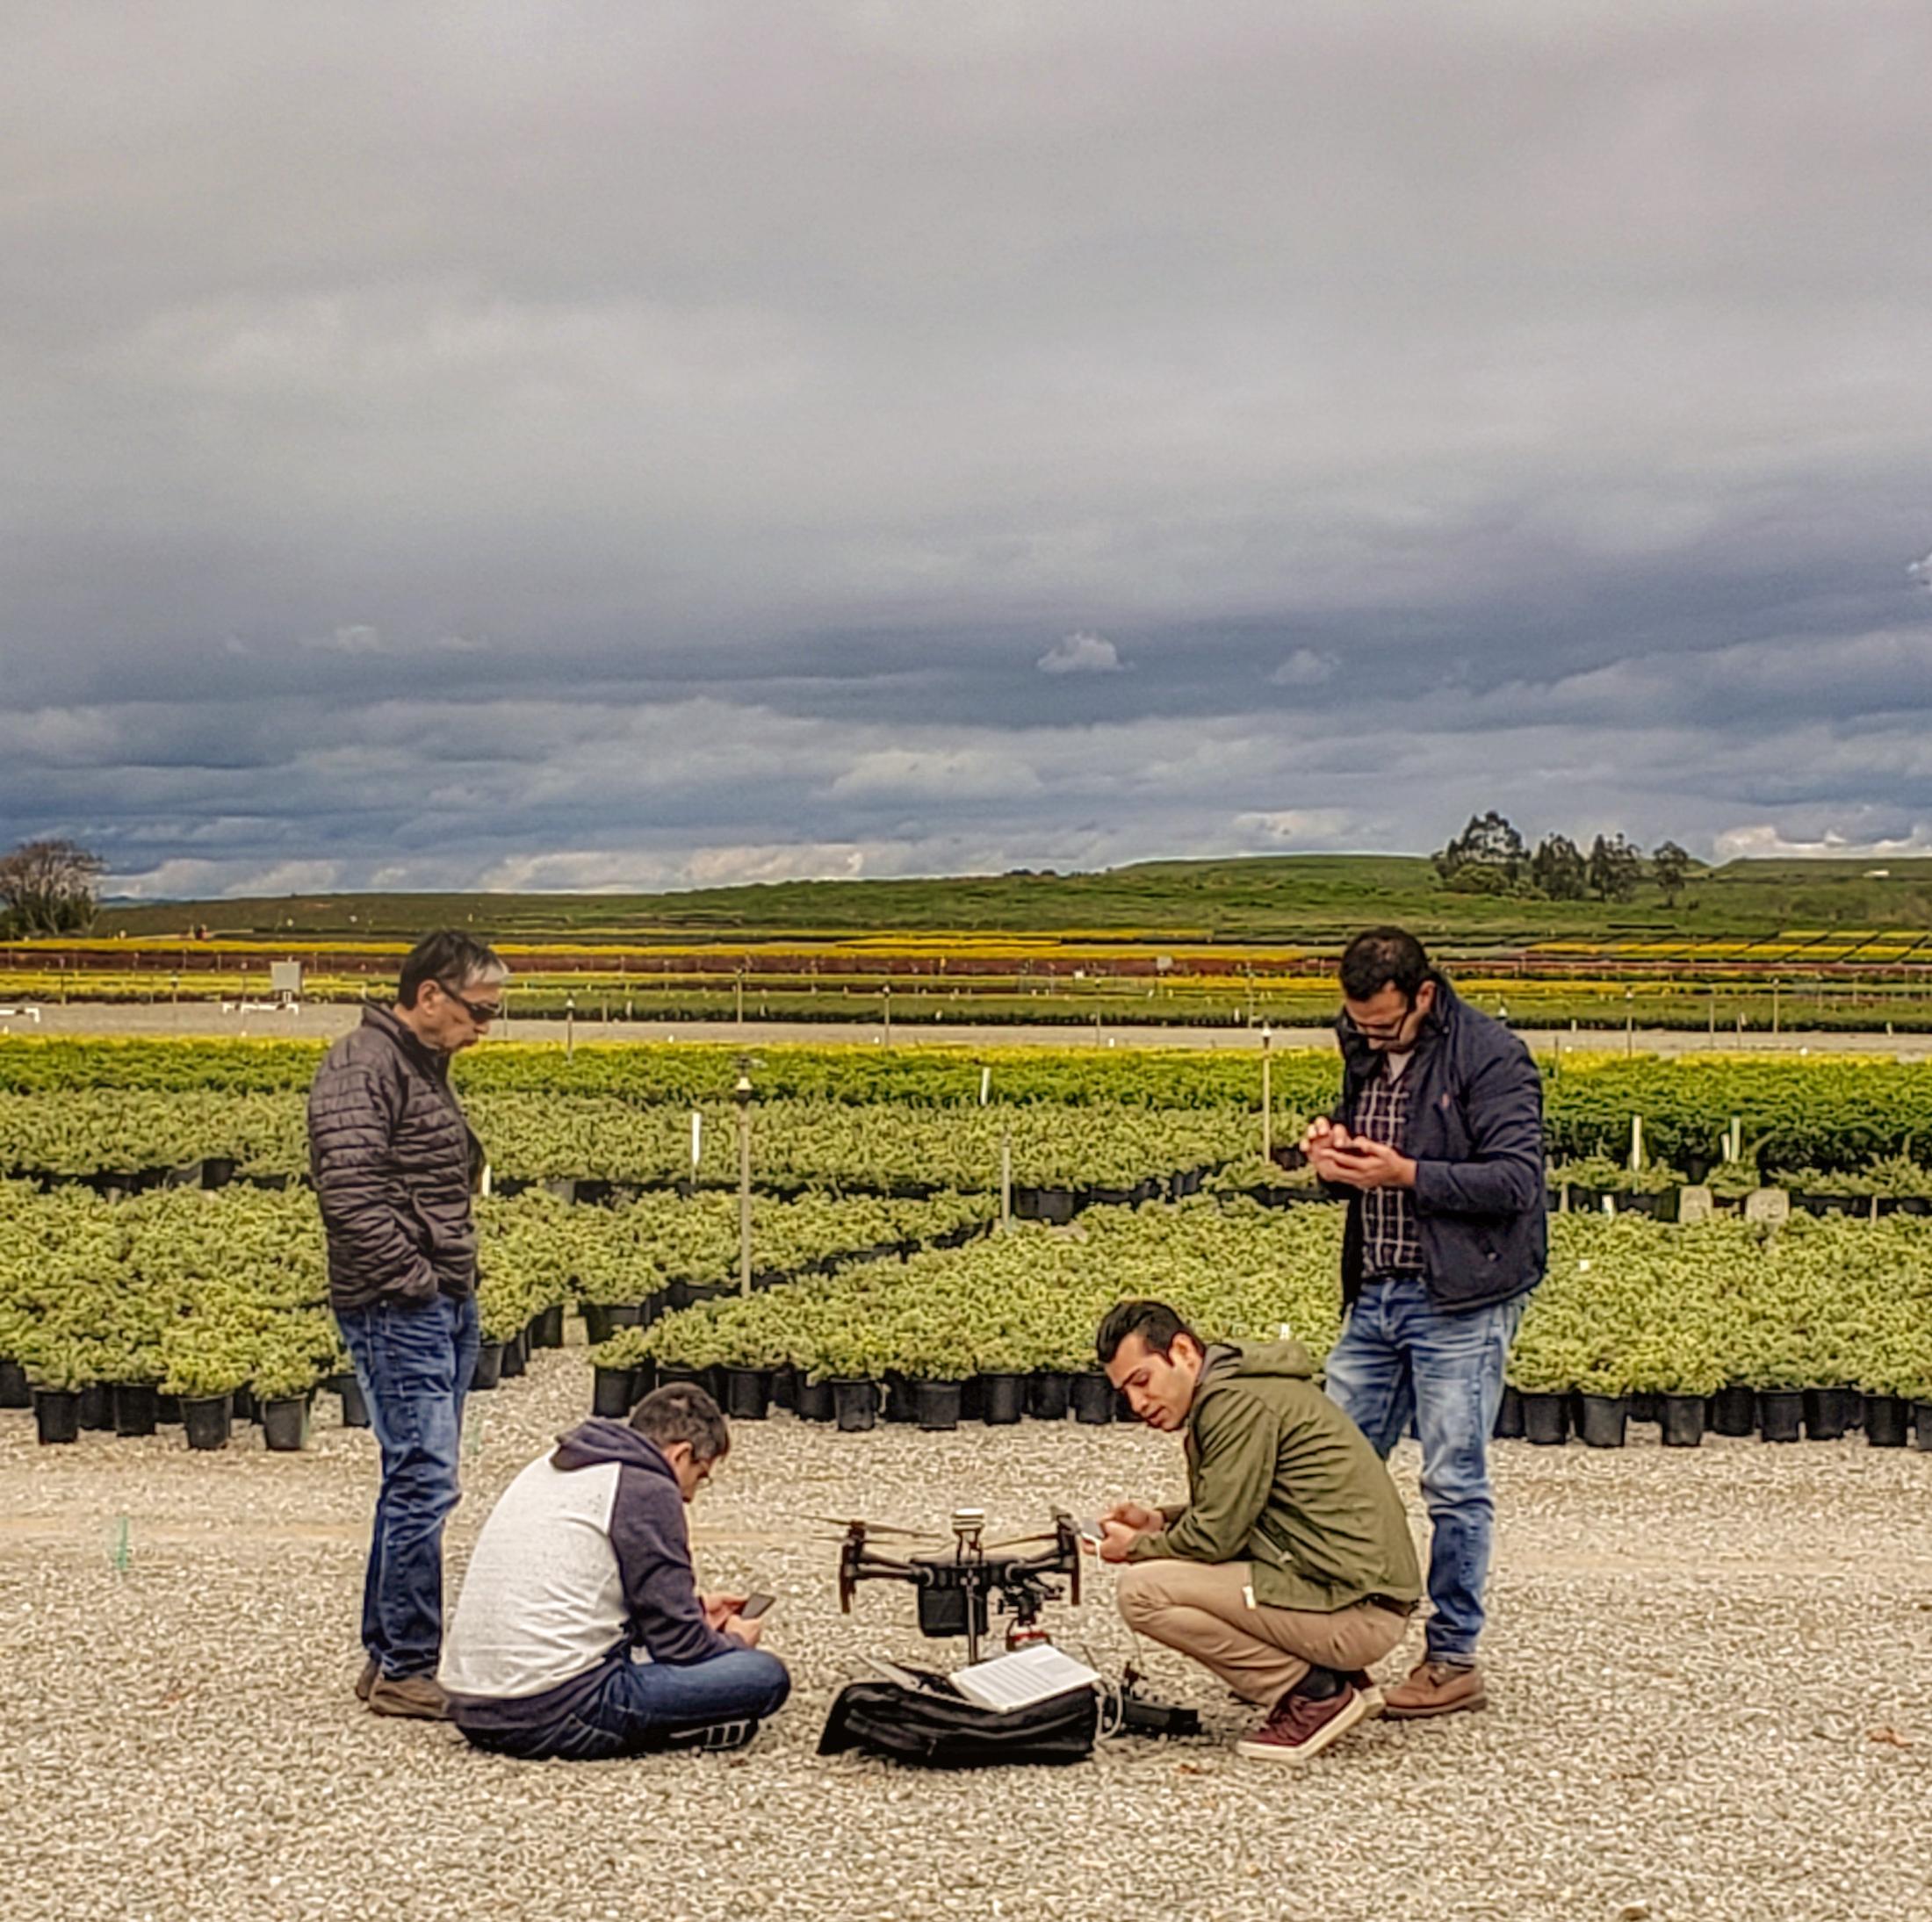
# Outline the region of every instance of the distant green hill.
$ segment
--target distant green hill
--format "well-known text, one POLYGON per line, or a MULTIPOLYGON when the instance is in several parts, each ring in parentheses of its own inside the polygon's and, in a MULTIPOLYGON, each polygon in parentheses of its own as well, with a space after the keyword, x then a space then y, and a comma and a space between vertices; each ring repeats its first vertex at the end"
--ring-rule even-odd
POLYGON ((220 934, 270 936, 281 930, 346 938, 409 936, 437 925, 472 926, 495 938, 612 939, 796 932, 980 929, 1007 932, 1143 931, 1196 940, 1337 943, 1359 926, 1395 920, 1442 943, 1484 947, 1556 937, 1763 935, 1795 928, 1932 928, 1932 860, 1739 861, 1696 873, 1673 911, 1647 882, 1630 903, 1560 903, 1453 893, 1423 857, 1376 855, 1291 855, 1232 860, 1151 861, 1096 873, 900 880, 796 882, 669 893, 627 895, 386 894, 317 896, 111 907, 100 916, 100 932, 172 936, 198 923, 220 934))

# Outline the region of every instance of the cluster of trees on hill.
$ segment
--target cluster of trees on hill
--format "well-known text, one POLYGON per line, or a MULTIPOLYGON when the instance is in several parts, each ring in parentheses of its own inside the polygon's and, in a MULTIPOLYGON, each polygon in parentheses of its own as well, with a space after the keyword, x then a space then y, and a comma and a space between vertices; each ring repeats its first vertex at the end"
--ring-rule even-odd
POLYGON ((1565 835, 1547 834, 1532 852, 1521 833, 1498 811, 1472 817, 1464 831, 1431 858, 1448 888, 1463 893, 1568 901, 1595 897, 1603 903, 1631 901, 1647 879, 1661 889, 1668 906, 1673 906, 1691 875, 1692 856, 1675 841, 1665 840, 1647 857, 1620 832, 1597 835, 1587 853, 1565 835))

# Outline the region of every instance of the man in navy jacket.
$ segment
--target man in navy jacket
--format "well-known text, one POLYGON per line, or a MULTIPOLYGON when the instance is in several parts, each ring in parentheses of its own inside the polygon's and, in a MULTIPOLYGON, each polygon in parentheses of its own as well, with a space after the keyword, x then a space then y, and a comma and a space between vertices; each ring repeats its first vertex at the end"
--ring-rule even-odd
POLYGON ((1333 1115, 1311 1124, 1303 1146, 1318 1177, 1348 1196, 1342 1266, 1347 1322, 1325 1365, 1328 1391, 1385 1458, 1414 1422, 1423 1450, 1422 1486, 1432 1528, 1428 1586, 1432 1609, 1423 1662, 1385 1695, 1385 1714, 1414 1718, 1484 1707, 1486 1689, 1476 1659, 1495 1515, 1486 1450, 1501 1399, 1509 1347, 1546 1261, 1541 1078, 1525 1047, 1503 1025, 1462 1003, 1411 934, 1385 926, 1355 938, 1342 960, 1344 1094, 1333 1115))
POLYGON ((523 1757, 595 1760, 668 1746, 737 1747, 785 1702, 790 1683, 784 1664, 756 1647, 764 1622, 743 1619, 744 1595, 699 1594, 690 1561, 685 1508, 730 1446, 726 1424, 714 1400, 694 1385, 660 1387, 642 1401, 629 1423, 594 1418, 563 1436, 556 1450, 527 1466, 500 1498, 479 1539, 444 1645, 439 1678, 455 1724, 474 1746, 523 1757))

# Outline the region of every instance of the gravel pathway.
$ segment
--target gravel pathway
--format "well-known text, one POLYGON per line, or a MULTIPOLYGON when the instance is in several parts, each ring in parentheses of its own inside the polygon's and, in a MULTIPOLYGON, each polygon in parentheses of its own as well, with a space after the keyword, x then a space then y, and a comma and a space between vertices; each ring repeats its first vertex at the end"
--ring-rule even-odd
MULTIPOLYGON (((38 1450, 27 1415, 0 1417, 0 1881, 13 1922, 105 1917, 249 1922, 257 1918, 808 1918, 866 1922, 924 1918, 1910 1918, 1932 1912, 1932 1458, 1860 1447, 1712 1443, 1698 1454, 1503 1449, 1489 1714, 1422 1725, 1367 1724, 1302 1772, 1238 1761, 1228 1744, 1252 1717, 1171 1657, 1151 1662, 1161 1690, 1202 1707, 1210 1733, 1199 1742, 1114 1741, 1077 1768, 932 1777, 812 1753, 828 1702, 864 1648, 917 1652, 910 1592, 883 1585, 861 1591, 852 1621, 837 1614, 831 1543, 799 1539, 800 1516, 817 1511, 940 1525, 954 1502, 978 1501, 1002 1530, 1034 1526, 1056 1500, 1088 1510, 1115 1494, 1163 1494, 1179 1480, 1173 1444, 1133 1429, 1044 1429, 840 1437, 788 1420, 740 1426, 732 1462, 696 1511, 705 1577, 778 1594, 768 1644, 794 1666, 792 1706, 742 1755, 526 1766, 473 1754, 445 1727, 374 1720, 350 1696, 364 1530, 374 1476, 371 1437, 320 1423, 311 1453, 268 1457, 254 1436, 220 1456, 190 1456, 174 1436, 38 1450)), ((458 1565, 494 1493, 588 1399, 581 1356, 549 1354, 523 1379, 473 1402, 465 1502, 451 1530, 458 1565)), ((1103 1657, 1126 1652, 1102 1575, 1082 1611, 1055 1618, 1103 1657)), ((1397 1471, 1415 1507, 1412 1451, 1397 1471)))

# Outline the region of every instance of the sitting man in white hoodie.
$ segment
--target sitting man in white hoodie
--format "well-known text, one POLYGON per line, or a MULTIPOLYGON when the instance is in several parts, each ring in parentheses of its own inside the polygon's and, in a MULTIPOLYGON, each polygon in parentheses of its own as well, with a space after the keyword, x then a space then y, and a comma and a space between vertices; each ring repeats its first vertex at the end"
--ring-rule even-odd
POLYGON ((555 1450, 526 1467, 499 1499, 479 1538, 443 1645, 439 1677, 455 1724, 475 1746, 520 1757, 593 1760, 669 1747, 740 1746, 787 1699, 790 1681, 783 1663, 756 1647, 764 1623, 743 1619, 744 1596, 697 1592, 684 1510, 731 1445, 717 1404, 700 1388, 679 1383, 648 1394, 627 1423, 593 1418, 563 1436, 555 1450))

